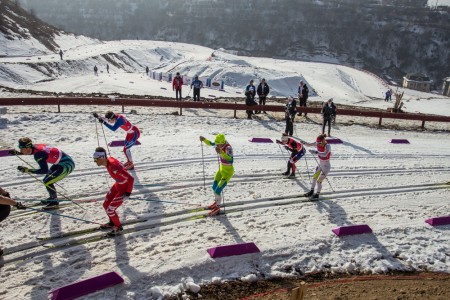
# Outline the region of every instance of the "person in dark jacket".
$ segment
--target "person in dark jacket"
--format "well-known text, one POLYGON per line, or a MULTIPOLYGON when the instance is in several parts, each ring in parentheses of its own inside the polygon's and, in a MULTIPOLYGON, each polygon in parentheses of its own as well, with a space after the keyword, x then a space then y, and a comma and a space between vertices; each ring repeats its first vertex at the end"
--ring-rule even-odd
POLYGON ((199 79, 198 75, 195 75, 194 79, 191 84, 191 89, 193 86, 193 101, 200 101, 200 89, 203 88, 203 82, 200 80, 199 79))
MULTIPOLYGON (((11 199, 10 194, 5 190, 1 188, 0 189, 0 222, 1 222, 9 216, 11 210, 11 206, 13 206, 17 208, 18 209, 26 209, 27 207, 20 202, 14 201, 16 200, 11 199)), ((0 247, 0 256, 4 255, 3 254, 3 251, 0 247)))
MULTIPOLYGON (((270 89, 264 78, 263 78, 257 88, 257 93, 259 97, 259 105, 266 105, 266 98, 269 93, 270 89)), ((260 113, 262 111, 257 111, 257 113, 260 113)), ((263 111, 264 114, 266 114, 266 111, 263 111)))
POLYGON ((294 127, 294 120, 296 112, 296 107, 297 103, 296 100, 292 97, 288 97, 288 102, 286 103, 285 112, 285 119, 286 123, 285 132, 286 135, 291 136, 293 135, 294 127))
MULTIPOLYGON (((301 107, 305 107, 308 105, 306 105, 309 93, 309 90, 307 85, 302 81, 300 81, 298 89, 299 105, 301 107)), ((301 116, 302 114, 301 112, 297 115, 301 116)), ((306 118, 307 114, 305 111, 305 116, 306 118)))
POLYGON ((325 102, 322 108, 323 122, 322 134, 324 134, 325 129, 327 122, 328 124, 328 136, 330 136, 331 124, 332 120, 335 119, 336 115, 336 107, 333 102, 333 98, 331 98, 326 102, 325 102))
MULTIPOLYGON (((245 90, 246 100, 246 105, 252 106, 257 104, 254 99, 255 98, 256 90, 254 85, 253 84, 254 80, 250 80, 249 85, 247 85, 245 90)), ((251 119, 251 114, 252 116, 253 112, 252 110, 247 110, 246 112, 248 116, 248 119, 251 119)))
POLYGON ((179 75, 181 74, 177 72, 176 75, 173 80, 173 89, 176 93, 176 100, 182 100, 182 94, 181 94, 183 83, 183 78, 179 75))

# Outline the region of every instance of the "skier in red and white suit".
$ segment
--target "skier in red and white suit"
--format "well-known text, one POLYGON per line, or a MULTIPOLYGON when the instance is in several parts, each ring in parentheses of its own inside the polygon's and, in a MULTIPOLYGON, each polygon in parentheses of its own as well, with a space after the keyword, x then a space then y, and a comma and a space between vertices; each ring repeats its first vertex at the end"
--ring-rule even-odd
POLYGON ((322 183, 323 181, 329 173, 331 169, 330 159, 331 153, 331 149, 330 145, 326 142, 326 134, 320 134, 316 139, 316 143, 307 143, 302 141, 304 145, 309 146, 316 146, 317 150, 310 149, 309 152, 314 155, 317 155, 319 159, 319 163, 316 168, 311 185, 311 190, 304 195, 307 197, 311 197, 315 199, 319 198, 320 193, 322 188, 322 183), (317 182, 317 189, 315 195, 314 191, 316 184, 317 182))
POLYGON ((112 157, 107 157, 105 148, 99 147, 95 151, 93 157, 98 166, 105 166, 111 177, 116 181, 106 196, 103 206, 109 218, 109 222, 99 227, 102 229, 107 229, 112 228, 112 231, 107 234, 110 236, 114 236, 123 230, 119 217, 116 212, 117 208, 122 204, 124 200, 128 199, 132 192, 134 181, 133 177, 118 160, 112 157))

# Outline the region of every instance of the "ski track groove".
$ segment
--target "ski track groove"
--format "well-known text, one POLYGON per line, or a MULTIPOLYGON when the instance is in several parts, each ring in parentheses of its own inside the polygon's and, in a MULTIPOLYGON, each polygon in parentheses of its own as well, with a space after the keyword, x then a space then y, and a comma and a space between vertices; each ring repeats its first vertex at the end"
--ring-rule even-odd
MULTIPOLYGON (((68 248, 86 244, 111 238, 106 237, 104 233, 96 234, 101 230, 95 229, 98 227, 93 227, 73 232, 62 233, 61 236, 45 237, 38 241, 34 241, 23 244, 7 249, 3 257, 7 257, 13 254, 19 254, 19 256, 9 259, 4 259, 0 266, 22 262, 34 257, 68 248), (25 254, 20 257, 20 252, 31 250, 43 246, 45 249, 25 254), (90 237, 85 236, 90 234, 94 235, 90 237), (68 239, 66 242, 62 239, 68 239)), ((189 221, 206 218, 209 216, 203 212, 208 210, 205 206, 200 208, 188 209, 180 211, 156 215, 151 215, 145 218, 132 220, 128 220, 124 225, 137 225, 133 228, 125 228, 122 234, 129 234, 142 233, 143 231, 189 221), (149 224, 144 224, 153 220, 157 221, 149 224), (173 218, 174 219, 164 221, 162 220, 173 218)), ((396 187, 386 187, 346 190, 324 193, 318 201, 332 201, 336 199, 345 199, 363 196, 372 195, 380 196, 401 193, 446 189, 450 188, 445 184, 422 184, 420 185, 415 185, 396 187), (332 194, 332 198, 327 196, 332 194)), ((300 194, 282 196, 239 201, 227 203, 225 207, 226 214, 238 213, 245 210, 276 207, 306 202, 315 203, 300 194)))

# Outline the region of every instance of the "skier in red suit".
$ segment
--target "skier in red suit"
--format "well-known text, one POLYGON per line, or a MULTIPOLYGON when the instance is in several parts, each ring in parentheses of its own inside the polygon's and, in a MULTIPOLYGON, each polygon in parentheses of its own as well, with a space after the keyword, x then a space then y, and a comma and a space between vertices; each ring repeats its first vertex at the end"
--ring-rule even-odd
POLYGON ((116 212, 117 208, 122 204, 124 200, 128 199, 132 192, 134 181, 133 177, 118 160, 112 157, 107 158, 106 150, 101 147, 97 147, 93 156, 94 160, 98 166, 105 166, 111 177, 116 181, 107 194, 103 206, 109 218, 109 222, 99 227, 102 229, 111 229, 113 230, 106 235, 111 236, 116 236, 119 232, 123 230, 119 217, 116 212))

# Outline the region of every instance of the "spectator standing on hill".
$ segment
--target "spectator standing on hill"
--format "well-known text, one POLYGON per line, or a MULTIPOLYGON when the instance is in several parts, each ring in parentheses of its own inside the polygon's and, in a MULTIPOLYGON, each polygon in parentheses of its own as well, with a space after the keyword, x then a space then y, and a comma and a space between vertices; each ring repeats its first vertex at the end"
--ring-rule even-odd
POLYGON ((297 106, 296 100, 292 97, 288 97, 288 100, 286 104, 285 111, 285 119, 286 123, 285 132, 286 135, 291 136, 293 135, 294 127, 294 120, 296 112, 296 104, 297 106))
POLYGON ((182 92, 183 78, 181 77, 179 72, 177 72, 175 77, 174 77, 172 85, 173 85, 173 90, 175 91, 176 95, 176 100, 182 100, 182 92))
POLYGON ((392 92, 392 90, 390 89, 388 89, 385 94, 385 102, 387 102, 391 100, 392 92))
MULTIPOLYGON (((257 88, 257 93, 259 97, 259 105, 266 105, 266 98, 269 93, 270 89, 264 78, 263 78, 259 84, 257 88)), ((257 111, 257 113, 260 113, 262 111, 257 111)), ((266 114, 266 111, 263 111, 264 114, 266 114)))
MULTIPOLYGON (((256 90, 254 85, 253 84, 254 80, 250 80, 249 85, 246 86, 245 91, 246 101, 246 105, 250 106, 257 105, 257 104, 254 99, 255 98, 256 90)), ((253 112, 252 110, 247 110, 246 112, 248 116, 248 119, 251 119, 251 114, 252 116, 253 112)))
POLYGON ((146 66, 145 70, 147 77, 149 73, 149 68, 150 67, 146 66))
POLYGON ((202 87, 203 89, 203 82, 200 80, 199 79, 198 75, 195 75, 194 79, 191 84, 191 89, 193 86, 193 101, 200 101, 200 91, 202 87))
POLYGON ((106 69, 108 74, 109 74, 109 64, 107 63, 106 69))
MULTIPOLYGON (((27 207, 20 202, 18 202, 12 199, 11 198, 9 193, 1 188, 0 189, 0 222, 1 222, 6 219, 9 215, 11 210, 11 206, 13 206, 17 208, 18 209, 26 209, 27 207)), ((0 247, 0 258, 3 254, 3 251, 0 247)))
MULTIPOLYGON (((309 90, 307 85, 302 81, 300 81, 298 89, 299 105, 301 107, 306 107, 307 105, 307 101, 309 93, 309 90)), ((301 116, 302 114, 301 112, 297 115, 301 116)), ((306 118, 307 114, 305 111, 305 116, 306 118)))
POLYGON ((60 58, 62 61, 63 59, 63 52, 61 48, 59 52, 60 58))
POLYGON ((94 67, 94 72, 95 76, 98 76, 98 69, 96 65, 94 67))
POLYGON ((333 102, 333 101, 332 97, 326 102, 324 102, 321 113, 322 113, 323 117, 323 123, 322 134, 324 134, 326 125, 328 122, 328 136, 330 136, 331 126, 331 121, 335 119, 336 115, 336 107, 333 102))

